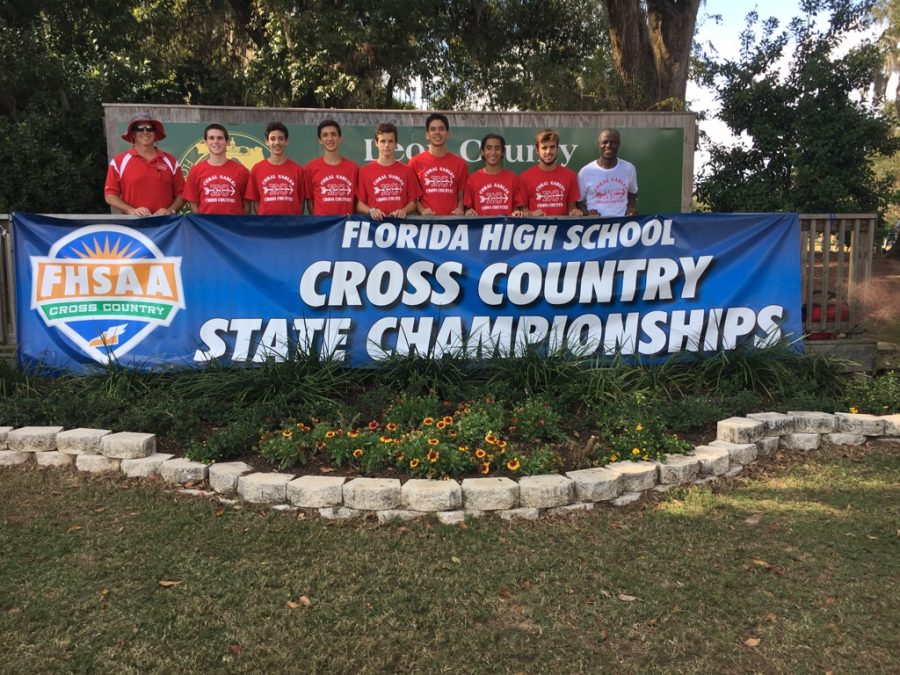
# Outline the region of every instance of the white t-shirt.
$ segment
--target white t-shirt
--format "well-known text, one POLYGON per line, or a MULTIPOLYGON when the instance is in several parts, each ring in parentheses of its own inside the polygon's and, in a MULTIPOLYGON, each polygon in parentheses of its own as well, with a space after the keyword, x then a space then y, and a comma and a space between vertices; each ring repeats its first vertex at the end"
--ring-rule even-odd
POLYGON ((633 164, 618 157, 616 166, 610 169, 601 168, 595 160, 583 167, 578 174, 578 180, 581 194, 588 210, 593 210, 602 216, 622 216, 626 213, 629 193, 637 194, 638 190, 636 169, 633 164))

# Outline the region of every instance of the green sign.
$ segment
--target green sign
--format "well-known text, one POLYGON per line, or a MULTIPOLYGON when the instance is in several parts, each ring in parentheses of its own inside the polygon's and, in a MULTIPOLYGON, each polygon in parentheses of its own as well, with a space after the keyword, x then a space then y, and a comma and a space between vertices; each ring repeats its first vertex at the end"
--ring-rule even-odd
MULTIPOLYGON (((619 156, 633 163, 637 169, 639 190, 638 205, 639 213, 681 212, 681 199, 684 133, 682 128, 620 128, 622 143, 619 156)), ((505 137, 507 145, 505 166, 518 174, 537 162, 534 137, 538 129, 517 127, 497 128, 453 126, 447 147, 468 161, 470 172, 482 167, 479 153, 480 139, 488 132, 500 133, 505 137)), ((204 123, 167 123, 163 120, 167 137, 159 143, 160 148, 174 155, 181 162, 186 174, 192 165, 208 156, 203 137, 204 123)), ((557 128, 561 136, 559 158, 562 164, 577 172, 584 166, 598 157, 597 142, 600 129, 584 128, 557 128)), ((269 154, 264 137, 265 124, 227 125, 231 139, 228 155, 241 161, 248 169, 269 154)), ((374 127, 342 125, 343 140, 341 153, 361 165, 374 161, 377 155, 374 140, 374 127)), ((303 165, 321 154, 314 126, 292 125, 286 155, 303 165)), ((428 147, 422 127, 399 127, 397 158, 405 162, 428 147)), ((130 147, 125 141, 121 141, 119 152, 130 147)), ((121 122, 118 134, 124 133, 127 125, 121 122)))

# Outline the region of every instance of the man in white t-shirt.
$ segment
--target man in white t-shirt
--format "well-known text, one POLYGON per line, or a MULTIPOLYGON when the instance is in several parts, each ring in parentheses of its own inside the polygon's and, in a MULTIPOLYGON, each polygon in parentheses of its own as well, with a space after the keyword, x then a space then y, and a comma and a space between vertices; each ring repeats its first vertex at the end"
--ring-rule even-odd
POLYGON ((605 128, 600 132, 598 144, 599 148, 599 158, 583 167, 578 175, 579 188, 583 201, 579 204, 588 215, 611 216, 632 216, 637 214, 636 201, 638 190, 636 168, 628 161, 618 158, 618 153, 621 141, 619 132, 615 129, 605 128))

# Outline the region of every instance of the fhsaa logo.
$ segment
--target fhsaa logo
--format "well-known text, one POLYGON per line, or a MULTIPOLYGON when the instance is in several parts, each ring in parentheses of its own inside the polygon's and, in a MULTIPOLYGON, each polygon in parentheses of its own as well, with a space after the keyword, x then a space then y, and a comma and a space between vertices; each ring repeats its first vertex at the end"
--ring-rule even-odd
POLYGON ((37 311, 47 326, 57 328, 91 358, 102 364, 107 364, 127 354, 158 326, 169 326, 179 309, 185 308, 181 274, 181 257, 165 257, 155 243, 139 231, 119 225, 91 225, 76 230, 54 243, 46 257, 32 256, 32 309, 37 311))

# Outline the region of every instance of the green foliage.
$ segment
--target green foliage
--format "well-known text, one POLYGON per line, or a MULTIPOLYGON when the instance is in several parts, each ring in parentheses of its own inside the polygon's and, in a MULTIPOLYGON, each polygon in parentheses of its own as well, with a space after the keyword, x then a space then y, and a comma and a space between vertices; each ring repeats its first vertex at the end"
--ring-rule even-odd
POLYGON ((697 182, 696 197, 711 211, 883 212, 892 197, 889 177, 877 178, 870 163, 873 156, 890 155, 900 147, 889 122, 877 107, 854 99, 853 93, 867 88, 882 56, 875 45, 866 42, 838 56, 838 49, 848 32, 868 25, 871 0, 831 0, 821 3, 806 0, 800 4, 805 15, 794 19, 786 31, 780 31, 774 18, 760 23, 756 12, 749 13, 747 27, 742 36, 739 60, 708 60, 704 65, 707 82, 715 87, 721 107, 719 117, 735 135, 745 135, 748 142, 733 146, 711 145, 709 167, 697 182), (818 30, 817 16, 830 11, 827 27, 818 30), (790 60, 788 74, 781 75, 782 59, 790 60))
POLYGON ((619 410, 602 415, 604 419, 599 437, 600 441, 594 462, 601 465, 612 462, 629 460, 640 461, 653 461, 662 459, 667 454, 685 454, 693 448, 692 444, 673 434, 662 418, 655 414, 641 399, 637 398, 634 406, 625 406, 619 410))
POLYGON ((884 415, 900 413, 900 374, 896 371, 890 371, 876 377, 859 377, 851 382, 844 396, 844 402, 846 409, 856 412, 878 415, 884 415))
MULTIPOLYGON (((212 430, 202 438, 194 440, 187 445, 186 456, 193 461, 208 463, 226 460, 241 456, 252 449, 257 440, 259 426, 251 419, 239 418, 223 427, 212 430)), ((264 456, 269 456, 261 451, 264 456)), ((277 458, 270 457, 273 461, 277 458)))

